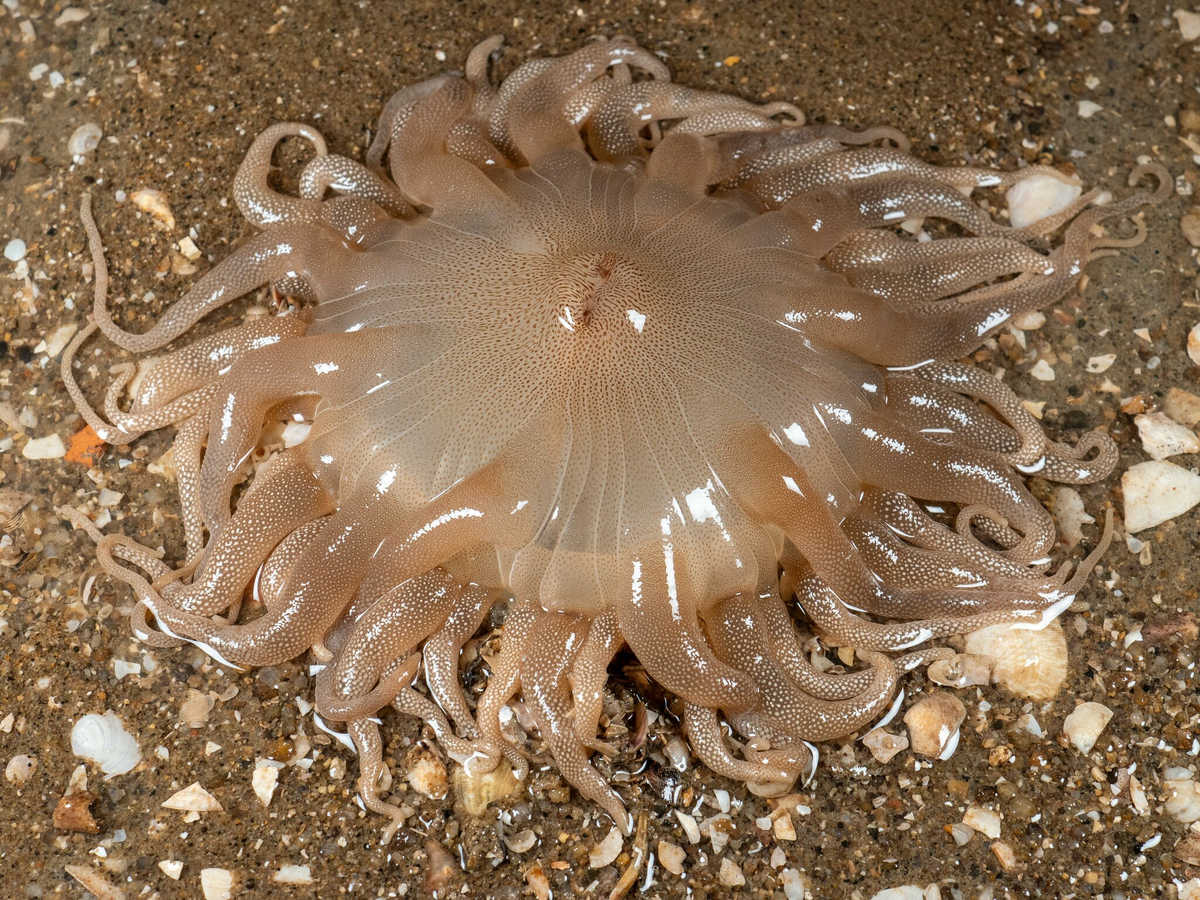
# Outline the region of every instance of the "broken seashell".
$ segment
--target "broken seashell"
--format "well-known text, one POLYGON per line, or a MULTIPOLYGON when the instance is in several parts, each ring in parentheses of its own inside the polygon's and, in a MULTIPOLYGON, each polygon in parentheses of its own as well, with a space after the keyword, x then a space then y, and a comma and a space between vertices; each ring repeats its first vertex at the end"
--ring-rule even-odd
POLYGON ((1060 623, 1056 620, 1041 630, 1018 629, 1006 624, 994 625, 969 634, 966 639, 966 653, 986 657, 993 660, 991 680, 1017 696, 1035 700, 1047 700, 1057 695, 1066 681, 1068 656, 1065 637, 1060 623))
POLYGON ((13 757, 6 766, 5 775, 7 781, 20 787, 28 783, 36 772, 38 764, 36 758, 22 754, 13 757))
POLYGON ((682 876, 683 872, 683 865, 687 853, 680 847, 672 843, 660 840, 658 844, 658 858, 663 867, 673 875, 682 876))
POLYGON ((202 892, 205 900, 232 900, 233 895, 234 879, 232 871, 221 868, 206 868, 201 870, 200 876, 202 892))
POLYGON ((1200 502, 1200 477, 1187 469, 1164 461, 1146 461, 1130 467, 1122 476, 1121 483, 1124 495, 1126 531, 1135 533, 1155 526, 1183 514, 1200 502))
POLYGON ((10 534, 20 528, 24 521, 25 515, 25 509, 34 498, 30 494, 13 489, 0 489, 0 532, 10 534))
POLYGON ((52 825, 59 830, 95 834, 99 832, 99 825, 91 814, 90 805, 100 798, 89 791, 70 791, 59 800, 52 814, 52 825))
POLYGON ((1100 735, 1113 716, 1112 710, 1102 704, 1093 702, 1086 702, 1076 707, 1066 718, 1063 727, 1063 733, 1067 740, 1082 753, 1087 754, 1093 749, 1100 735))
POLYGON ((259 801, 264 808, 269 806, 278 783, 279 771, 284 765, 273 760, 259 759, 252 774, 252 788, 259 801))
POLYGON ((139 210, 149 214, 154 218, 157 227, 169 231, 174 229, 176 222, 165 193, 156 189, 140 189, 130 194, 130 199, 139 210))
POLYGON ((449 790, 449 780, 445 765, 432 752, 416 744, 407 754, 407 781, 414 790, 432 799, 443 799, 449 790))
POLYGON ((193 812, 211 812, 222 811, 223 807, 216 798, 201 786, 197 781, 177 792, 160 805, 164 808, 193 812))
POLYGON ((1082 187, 1078 182, 1073 183, 1048 175, 1036 175, 1020 180, 1005 193, 1012 227, 1024 227, 1065 209, 1081 195, 1082 187))
POLYGON ((992 840, 999 839, 1001 831, 1001 817, 999 812, 987 808, 971 805, 963 816, 962 823, 992 840))
POLYGON ((909 747, 909 740, 902 735, 895 735, 876 727, 862 739, 862 743, 867 746, 876 760, 881 763, 886 763, 909 747))
POLYGON ((1190 428, 1174 421, 1163 413, 1145 413, 1134 418, 1144 450, 1152 459, 1161 460, 1173 456, 1200 452, 1200 440, 1190 428))
POLYGON ((72 864, 64 867, 65 871, 80 884, 98 900, 125 900, 126 894, 106 879, 97 869, 87 865, 72 864))
POLYGON ((71 746, 73 755, 95 762, 108 779, 134 770, 140 760, 140 750, 137 740, 127 732, 121 719, 110 710, 101 715, 91 714, 80 717, 71 730, 71 746))
POLYGON ((614 826, 602 841, 589 852, 589 866, 594 869, 603 868, 612 864, 620 853, 623 845, 623 839, 619 830, 614 826))
POLYGON ((198 728, 204 725, 207 721, 209 714, 215 705, 215 701, 211 694, 193 689, 189 689, 185 699, 180 708, 179 717, 182 724, 189 728, 198 728))
POLYGON ((1083 538, 1082 525, 1087 524, 1094 524, 1096 520, 1086 510, 1081 497, 1077 491, 1067 486, 1056 486, 1053 492, 1053 509, 1061 537, 1068 550, 1073 549, 1083 538))
POLYGON ((928 678, 937 684, 948 687, 961 688, 988 684, 991 676, 991 664, 988 658, 971 654, 957 654, 951 658, 934 661, 927 669, 928 678))
POLYGON ((1164 785, 1166 792, 1164 803, 1164 808, 1166 812, 1184 824, 1190 824, 1200 819, 1200 786, 1193 780, 1188 772, 1187 777, 1175 779, 1164 779, 1164 785))
POLYGON ((957 697, 947 692, 939 691, 923 697, 906 712, 904 721, 908 729, 912 748, 915 753, 931 758, 948 758, 957 746, 960 726, 965 717, 965 707, 957 697))
POLYGON ((524 829, 511 837, 505 837, 504 842, 507 848, 513 853, 522 854, 533 848, 537 843, 537 835, 530 829, 524 829))
POLYGON ((511 794, 518 788, 519 784, 508 761, 503 759, 492 771, 482 774, 474 774, 462 765, 456 766, 453 773, 453 783, 456 796, 464 811, 469 815, 475 817, 481 817, 490 804, 511 794))

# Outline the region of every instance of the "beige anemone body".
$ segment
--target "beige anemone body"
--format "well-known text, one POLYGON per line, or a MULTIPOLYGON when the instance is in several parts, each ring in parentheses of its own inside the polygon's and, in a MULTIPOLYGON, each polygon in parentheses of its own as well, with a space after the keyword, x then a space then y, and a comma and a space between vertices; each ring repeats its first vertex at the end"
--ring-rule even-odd
POLYGON ((428 721, 450 754, 475 770, 525 765, 524 737, 502 726, 499 711, 519 692, 562 774, 628 830, 622 799, 592 766, 609 660, 626 644, 653 677, 682 699, 691 746, 709 767, 768 792, 782 790, 815 761, 808 743, 852 734, 889 709, 902 672, 947 654, 927 642, 989 625, 1041 626, 1068 605, 1108 539, 1076 571, 1048 572, 1055 526, 1023 482, 1027 473, 1076 484, 1104 478, 1117 458, 1111 440, 1097 431, 1070 445, 1048 440, 1014 395, 987 372, 957 362, 1016 316, 1069 292, 1093 254, 1137 240, 1095 237, 1093 226, 1162 197, 1141 194, 1097 208, 1098 190, 1022 229, 995 223, 971 197, 1033 178, 1070 180, 1042 166, 1011 173, 923 164, 896 132, 808 125, 790 104, 762 106, 673 84, 658 58, 622 38, 595 42, 567 57, 529 61, 497 86, 487 76, 495 39, 473 51, 464 76, 442 76, 400 91, 386 106, 365 163, 329 153, 321 136, 304 124, 275 125, 254 142, 234 184, 239 209, 262 231, 207 274, 144 335, 125 331, 110 317, 100 235, 83 207, 97 265, 95 320, 64 354, 64 381, 88 421, 111 442, 173 423, 188 560, 173 570, 126 538, 96 534, 100 562, 137 591, 134 633, 157 646, 193 641, 231 666, 269 665, 310 651, 321 664, 315 706, 362 754, 361 796, 370 808, 401 818, 376 792, 382 745, 374 715, 387 706, 428 721), (301 304, 174 350, 143 372, 128 411, 120 403, 134 368, 121 370, 98 415, 73 380, 75 351, 95 330, 139 353, 168 344, 217 307, 266 283, 301 304), (458 671, 459 652, 495 606, 509 603, 500 651, 483 695, 468 703, 458 671), (231 498, 268 421, 310 422, 308 438, 263 465, 234 508, 231 498), (274 145, 289 134, 308 138, 318 153, 301 173, 299 196, 282 196, 266 183, 274 145), (858 651, 867 668, 832 676, 811 666, 798 627, 858 651), (737 754, 722 735, 719 714, 749 743, 737 754), (1049 254, 1028 243, 1062 229, 1049 254), (896 226, 930 222, 921 241, 896 226), (260 614, 240 616, 247 592, 260 614))

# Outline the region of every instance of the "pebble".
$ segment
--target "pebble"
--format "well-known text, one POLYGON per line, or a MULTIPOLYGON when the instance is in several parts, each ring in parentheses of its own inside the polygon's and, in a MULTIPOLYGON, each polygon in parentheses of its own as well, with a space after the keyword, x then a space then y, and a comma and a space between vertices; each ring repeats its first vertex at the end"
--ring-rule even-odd
POLYGON ((948 692, 936 691, 920 699, 906 713, 904 719, 913 751, 918 754, 929 758, 948 759, 957 745, 959 728, 965 717, 965 708, 960 700, 948 692))
POLYGON ((1066 717, 1063 727, 1063 733, 1071 744, 1080 752, 1086 754, 1092 750, 1101 734, 1113 716, 1112 710, 1102 704, 1090 702, 1078 705, 1075 710, 1066 717))
POLYGON ((99 825, 91 813, 91 804, 98 800, 98 796, 86 790, 71 790, 58 801, 52 814, 52 825, 59 830, 95 834, 99 832, 99 825))
POLYGON ((76 128, 71 134, 67 143, 68 152, 72 157, 83 156, 94 151, 99 144, 103 134, 101 127, 95 123, 85 123, 76 128))
POLYGON ((1200 440, 1190 428, 1175 421, 1163 413, 1147 413, 1136 416, 1134 420, 1145 452, 1153 459, 1162 460, 1173 456, 1200 452, 1200 440))
POLYGON ((719 871, 719 879, 721 884, 728 887, 739 887, 746 884, 746 879, 740 867, 727 857, 723 857, 721 863, 719 871))
POLYGON ((178 860, 162 860, 157 864, 161 871, 173 880, 177 881, 180 879, 184 863, 178 860))
POLYGON ((308 885, 313 883, 310 867, 306 865, 298 865, 290 864, 282 866, 272 877, 273 882, 286 885, 308 885))
POLYGON ((205 900, 232 900, 233 894, 233 874, 229 870, 221 868, 206 868, 201 870, 200 876, 202 893, 205 900))
MULTIPOLYGON (((98 900, 125 900, 126 895, 97 870, 89 865, 81 865, 73 864, 64 867, 65 871, 80 884, 98 900)), ((215 900, 215 898, 206 898, 206 900, 215 900)))
POLYGON ((1121 481, 1124 498, 1124 516, 1126 531, 1135 533, 1155 526, 1181 515, 1200 503, 1200 476, 1169 462, 1153 460, 1134 465, 1123 474, 1121 481))
POLYGON ((549 900, 551 893, 549 880, 540 862, 533 865, 526 873, 526 881, 528 886, 538 900, 549 900))
POLYGON ((90 14, 88 10, 76 7, 65 7, 54 22, 55 27, 60 27, 64 25, 77 23, 87 18, 90 14))
POLYGON ((1163 400, 1163 410, 1171 419, 1189 428, 1196 426, 1200 421, 1200 397, 1187 391, 1177 388, 1169 388, 1163 400))
POLYGON ((1029 373, 1032 377, 1043 382, 1047 382, 1055 380, 1055 372, 1053 368, 1045 359, 1040 359, 1033 367, 1029 373))
POLYGON ((1187 339, 1187 352, 1189 357, 1195 365, 1200 365, 1200 322, 1190 330, 1187 339))
POLYGON ((1066 680, 1068 662, 1066 641, 1060 622, 1056 621, 1041 630, 1017 629, 1008 624, 998 624, 968 634, 965 644, 966 653, 989 658, 992 662, 991 681, 1017 696, 1033 700, 1049 700, 1058 694, 1066 680))
POLYGON ((201 786, 197 781, 187 787, 177 792, 160 805, 164 808, 194 812, 212 812, 221 811, 223 807, 216 798, 201 786))
POLYGON ((1053 511, 1058 525, 1059 535, 1068 550, 1073 549, 1083 538, 1082 525, 1087 524, 1094 524, 1096 520, 1087 512, 1080 494, 1072 488, 1065 486, 1058 486, 1053 489, 1053 511))
POLYGON ((1103 109, 1100 105, 1090 100, 1081 100, 1078 104, 1078 115, 1082 118, 1089 119, 1103 109))
POLYGON ((623 839, 619 830, 614 826, 602 841, 589 852, 589 864, 591 868, 596 869, 603 868, 612 864, 620 853, 623 845, 623 839))
POLYGON ((785 868, 780 873, 780 880, 782 884, 785 900, 805 900, 805 882, 799 871, 793 868, 785 868))
POLYGON ((1164 780, 1165 795, 1164 800, 1164 810, 1183 824, 1190 824, 1200 819, 1200 786, 1193 780, 1188 770, 1182 770, 1182 778, 1169 778, 1172 772, 1168 771, 1164 780))
POLYGON ((963 817, 962 823, 977 832, 993 840, 999 838, 1001 831, 1001 817, 999 812, 984 807, 972 806, 967 809, 963 817))
POLYGON ((889 733, 879 728, 875 728, 862 739, 863 744, 870 750, 874 758, 883 765, 910 746, 906 737, 889 733))
POLYGON ((1182 39, 1186 42, 1190 42, 1200 38, 1200 13, 1187 10, 1180 9, 1173 12, 1173 14, 1178 24, 1182 39))
POLYGON ((27 245, 21 238, 13 238, 5 245, 4 256, 8 261, 17 262, 25 257, 27 250, 27 245))
POLYGON ((673 875, 682 876, 683 872, 683 864, 686 858, 686 852, 676 844, 660 840, 658 844, 658 859, 662 866, 673 875))
POLYGON ((1099 374, 1107 371, 1113 365, 1117 357, 1112 353, 1090 357, 1086 366, 1086 370, 1090 373, 1099 374))
MULTIPOLYGON (((1023 227, 1060 211, 1068 206, 1081 195, 1082 185, 1068 183, 1049 175, 1036 175, 1019 181, 1006 192, 1006 199, 1012 227, 1023 227)), ((1031 329, 1015 322, 1016 327, 1026 330, 1032 330, 1045 323, 1044 316, 1041 323, 1031 329)))
POLYGON ((421 747, 415 746, 409 753, 407 759, 407 781, 414 790, 432 799, 443 799, 449 790, 449 779, 445 765, 435 755, 421 747))
POLYGON ((159 226, 165 230, 174 230, 176 222, 165 193, 155 189, 140 189, 130 194, 130 199, 139 210, 150 214, 159 226))
POLYGON ((1193 211, 1182 216, 1180 220, 1180 228, 1183 235, 1188 242, 1194 247, 1200 247, 1200 212, 1193 211))
MULTIPOLYGON (((1033 310, 1022 314, 1013 319, 1012 324, 1017 328, 1023 331, 1036 330, 1040 329, 1046 322, 1046 318, 1044 314, 1037 310, 1033 310)), ((1027 181, 1032 181, 1041 176, 1035 176, 1035 178, 1027 179, 1027 181)), ((1075 196, 1079 196, 1079 192, 1077 188, 1075 196)), ((1056 179, 1051 179, 1060 184, 1056 179)))
POLYGON ((992 844, 990 848, 1002 867, 1006 871, 1011 871, 1016 865, 1016 856, 1010 845, 1001 841, 997 841, 992 844))
POLYGON ((772 830, 776 840, 783 841, 792 841, 796 840, 797 836, 793 820, 786 810, 781 810, 775 816, 772 830))
POLYGON ((27 459, 33 460, 58 459, 66 455, 66 448, 61 437, 54 433, 46 436, 29 440, 22 449, 22 455, 27 459))

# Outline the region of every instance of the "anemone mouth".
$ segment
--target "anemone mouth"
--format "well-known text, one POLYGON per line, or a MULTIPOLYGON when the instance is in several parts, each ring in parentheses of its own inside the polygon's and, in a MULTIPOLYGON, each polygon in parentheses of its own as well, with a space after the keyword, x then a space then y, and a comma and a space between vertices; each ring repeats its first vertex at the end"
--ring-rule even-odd
POLYGON ((1071 445, 1050 441, 1009 388, 960 359, 1018 314, 1056 301, 1095 255, 1139 240, 1096 236, 1096 225, 1162 199, 1172 184, 1158 169, 1159 191, 1111 202, 1040 166, 1013 173, 926 165, 894 131, 809 125, 789 103, 763 106, 674 84, 658 58, 624 38, 596 42, 562 59, 529 61, 497 86, 487 76, 495 39, 473 51, 465 71, 401 90, 386 106, 365 164, 333 154, 308 125, 277 124, 255 140, 234 184, 238 208, 262 232, 207 274, 145 335, 121 330, 106 310, 107 270, 87 197, 82 211, 96 265, 95 319, 63 353, 63 380, 86 420, 110 442, 172 424, 188 559, 175 570, 135 543, 73 518, 95 538, 100 565, 135 589, 134 635, 160 647, 190 641, 230 667, 265 666, 310 652, 317 661, 317 721, 359 751, 362 803, 402 823, 403 812, 379 798, 382 751, 378 713, 386 708, 422 719, 474 778, 506 763, 523 775, 531 750, 500 714, 520 694, 544 748, 569 782, 629 831, 624 802, 593 764, 610 661, 626 645, 656 682, 680 698, 691 747, 709 768, 770 794, 817 766, 812 742, 845 737, 896 711, 900 675, 950 653, 928 642, 995 624, 1040 628, 1069 604, 1111 538, 1111 523, 1077 571, 1048 572, 1055 525, 1021 479, 1024 473, 1075 484, 1104 479, 1116 462, 1115 444, 1099 431, 1071 445), (131 408, 120 405, 134 368, 121 370, 97 415, 74 380, 74 354, 97 329, 124 348, 145 353, 169 343, 223 303, 266 283, 302 301, 300 314, 263 316, 165 355, 143 373, 131 408), (978 189, 1026 187, 1037 178, 1059 185, 1057 208, 1017 228, 997 223, 970 197, 978 189), (493 610, 507 604, 502 640, 481 696, 464 695, 459 656, 493 610), (300 134, 316 147, 294 198, 272 191, 266 179, 275 143, 300 134), (835 675, 816 668, 805 651, 806 638, 856 649, 864 667, 835 675), (297 426, 291 446, 261 454, 265 422, 297 426), (234 508, 234 488, 251 460, 258 469, 234 508), (1032 238, 1062 232, 1047 254, 1029 247, 1032 238), (736 747, 723 734, 720 715, 745 742, 736 747))

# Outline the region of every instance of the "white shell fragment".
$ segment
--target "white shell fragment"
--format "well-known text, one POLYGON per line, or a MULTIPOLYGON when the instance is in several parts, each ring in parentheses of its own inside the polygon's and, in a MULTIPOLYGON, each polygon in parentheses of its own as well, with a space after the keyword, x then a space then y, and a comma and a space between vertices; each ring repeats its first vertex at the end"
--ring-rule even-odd
POLYGON ((964 815, 962 823, 992 840, 999 839, 1001 831, 1001 814, 994 810, 976 806, 970 806, 964 815))
POLYGON ((596 869, 603 868, 612 864, 620 853, 623 845, 623 839, 619 830, 614 826, 604 839, 589 852, 589 864, 591 868, 596 869))
POLYGON ((1036 175, 1019 181, 1007 191, 1006 198, 1011 224, 1015 227, 1023 227, 1063 210, 1082 194, 1082 186, 1077 183, 1070 183, 1048 175, 1036 175))
POLYGON ((91 714, 80 717, 71 730, 71 746, 73 755, 95 762, 107 777, 125 774, 134 769, 140 761, 140 751, 137 740, 127 732, 121 719, 110 710, 101 715, 91 714))
POLYGON ((805 894, 805 885, 804 878, 798 870, 793 868, 785 868, 779 873, 784 893, 785 900, 804 900, 805 894))
POLYGON ((1048 700, 1057 695, 1066 680, 1068 659, 1066 642, 1060 622, 1054 621, 1042 630, 1018 629, 1006 624, 993 625, 969 634, 966 639, 966 653, 989 658, 993 662, 991 680, 1014 695, 1034 700, 1048 700))
POLYGON ((72 157, 83 156, 95 150, 99 144, 103 134, 102 128, 97 123, 85 123, 76 128, 69 136, 67 146, 68 152, 72 157))
POLYGON ((1200 365, 1200 322, 1190 330, 1187 340, 1187 354, 1194 364, 1200 365))
POLYGON ((31 780, 37 769, 38 764, 36 758, 22 754, 13 757, 6 766, 5 777, 7 781, 19 787, 23 786, 31 780))
POLYGON ((1093 749, 1100 735, 1113 716, 1112 710, 1101 704, 1093 702, 1087 702, 1080 705, 1065 718, 1063 729, 1063 733, 1074 747, 1082 753, 1087 754, 1093 749))
POLYGON ((22 449, 22 454, 26 459, 35 460, 55 459, 63 457, 66 453, 66 448, 61 437, 54 432, 44 437, 32 439, 27 442, 22 449))
POLYGON ((136 207, 141 211, 149 214, 155 219, 157 224, 165 230, 173 230, 176 223, 165 192, 154 189, 141 189, 131 193, 130 198, 136 207))
POLYGON ((1053 510, 1059 529, 1060 537, 1068 550, 1073 549, 1083 538, 1082 525, 1087 524, 1094 524, 1096 519, 1087 512, 1082 499, 1077 491, 1067 486, 1056 486, 1053 491, 1053 510))
POLYGON ((969 654, 957 654, 949 659, 938 660, 928 666, 927 673, 930 680, 939 685, 961 689, 968 687, 988 684, 991 677, 992 664, 988 658, 969 654))
POLYGON ((271 878, 276 883, 287 885, 308 885, 313 883, 310 867, 306 865, 283 865, 271 878))
POLYGON ((1117 357, 1116 354, 1111 353, 1090 357, 1087 363, 1086 368, 1089 373, 1099 374, 1107 371, 1115 362, 1117 357))
POLYGON ((232 900, 233 894, 233 874, 228 870, 221 868, 205 868, 200 872, 201 888, 204 900, 232 900))
POLYGON ((1191 429, 1174 421, 1163 413, 1148 413, 1135 416, 1134 420, 1146 453, 1157 461, 1180 454, 1200 452, 1200 440, 1191 429))
POLYGON ((1188 10, 1180 9, 1173 12, 1179 27, 1182 39, 1186 42, 1190 42, 1200 38, 1200 13, 1188 10))
POLYGON ((1039 359, 1029 373, 1035 379, 1046 382, 1055 380, 1056 375, 1052 366, 1044 359, 1039 359))
POLYGON ((1170 815, 1185 824, 1190 824, 1200 819, 1200 786, 1192 778, 1187 770, 1168 770, 1164 779, 1164 809, 1170 815), (1183 775, 1179 778, 1171 778, 1170 775, 1183 775))
POLYGON ((65 7, 54 22, 54 26, 59 27, 69 24, 74 24, 84 20, 90 15, 89 11, 78 7, 65 7))
POLYGON ((197 781, 187 787, 177 792, 161 804, 163 808, 192 812, 213 812, 220 811, 224 809, 217 799, 201 786, 197 781))
POLYGON ((98 870, 88 865, 73 864, 65 866, 64 870, 98 900, 125 900, 126 894, 115 886, 98 870))
POLYGON ((1081 100, 1078 104, 1078 114, 1081 118, 1088 119, 1103 109, 1100 105, 1090 100, 1081 100))
POLYGON ((1140 463, 1129 468, 1122 476, 1121 482, 1124 495, 1124 516, 1126 531, 1135 533, 1155 526, 1181 515, 1200 503, 1200 477, 1186 469, 1168 462, 1155 460, 1140 463))
POLYGON ((1200 397, 1187 391, 1177 388, 1169 388, 1162 403, 1165 414, 1175 421, 1190 428, 1195 427, 1200 421, 1200 397))
POLYGON ((722 885, 729 887, 739 887, 746 884, 746 879, 740 867, 727 857, 723 857, 719 871, 719 879, 722 885))
POLYGON ((270 760, 258 759, 252 775, 252 787, 256 796, 264 808, 269 806, 278 783, 279 771, 283 764, 270 760))
POLYGON ((422 753, 414 759, 410 757, 406 778, 411 787, 418 792, 433 799, 443 799, 449 790, 449 778, 445 765, 435 756, 427 751, 422 753))
POLYGON ((26 256, 27 248, 25 241, 19 238, 13 238, 5 245, 4 252, 4 257, 11 262, 17 262, 21 260, 26 256))
POLYGON ((965 707, 955 695, 939 690, 923 697, 906 712, 904 719, 913 751, 922 756, 941 759, 948 758, 957 746, 960 725, 965 717, 965 707))
POLYGON ((178 860, 163 860, 158 863, 159 869, 166 875, 173 880, 178 881, 181 876, 184 863, 178 860))
POLYGON ((683 874, 683 865, 686 858, 686 853, 682 848, 675 844, 660 840, 658 844, 658 858, 664 869, 674 875, 679 876, 683 874))

